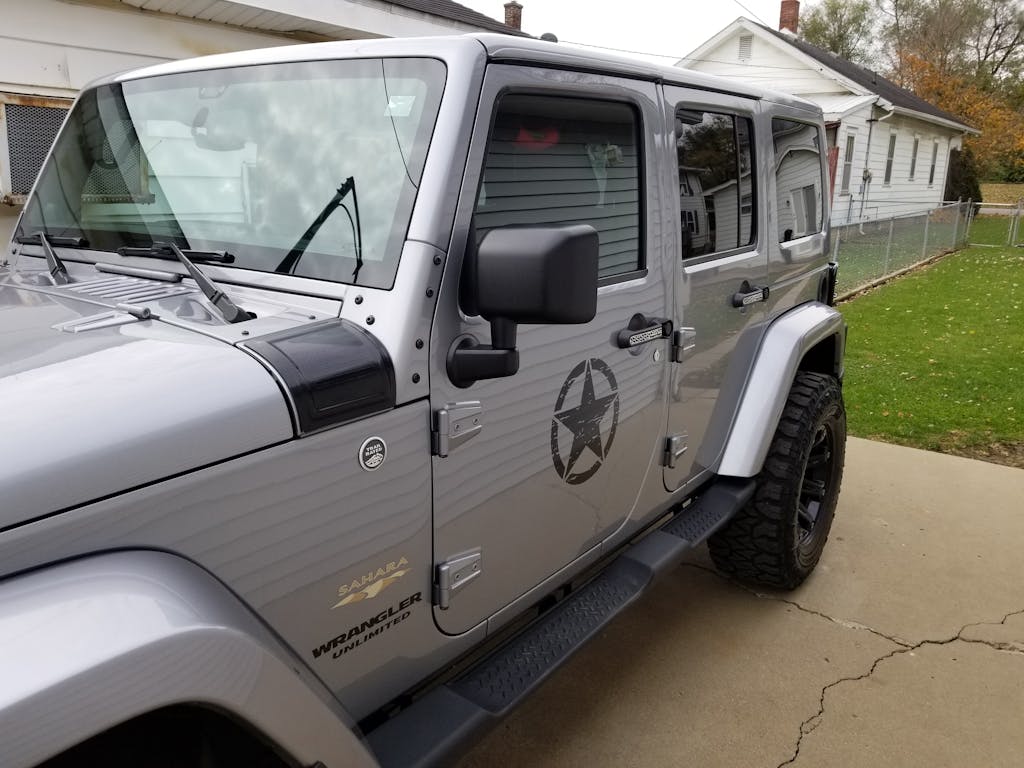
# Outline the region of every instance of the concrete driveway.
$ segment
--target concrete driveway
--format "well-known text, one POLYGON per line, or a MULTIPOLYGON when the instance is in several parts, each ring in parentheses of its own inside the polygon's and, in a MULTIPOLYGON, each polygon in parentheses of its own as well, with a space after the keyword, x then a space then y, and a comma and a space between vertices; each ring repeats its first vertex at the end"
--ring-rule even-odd
POLYGON ((703 551, 651 591, 545 685, 538 694, 467 756, 460 768, 483 766, 831 766, 879 768, 883 766, 1022 766, 1024 758, 1024 470, 850 438, 842 494, 830 541, 817 571, 803 587, 789 594, 762 594, 731 584, 714 573, 703 551))

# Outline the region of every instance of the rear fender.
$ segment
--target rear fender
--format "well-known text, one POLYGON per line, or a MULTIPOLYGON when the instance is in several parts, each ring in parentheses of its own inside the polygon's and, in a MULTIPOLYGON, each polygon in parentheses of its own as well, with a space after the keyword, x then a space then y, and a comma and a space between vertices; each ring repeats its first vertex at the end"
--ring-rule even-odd
POLYGON ((222 709, 258 730, 303 766, 321 761, 326 767, 375 765, 346 714, 319 681, 227 589, 206 572, 182 558, 159 552, 124 552, 91 557, 0 581, 0 735, 4 767, 31 766, 115 725, 152 710, 173 704, 192 703, 222 709))
POLYGON ((727 442, 718 473, 725 476, 752 477, 758 473, 762 466, 797 372, 804 369, 833 375, 842 380, 845 345, 845 324, 840 312, 818 301, 799 306, 776 319, 768 329, 760 347, 727 442))

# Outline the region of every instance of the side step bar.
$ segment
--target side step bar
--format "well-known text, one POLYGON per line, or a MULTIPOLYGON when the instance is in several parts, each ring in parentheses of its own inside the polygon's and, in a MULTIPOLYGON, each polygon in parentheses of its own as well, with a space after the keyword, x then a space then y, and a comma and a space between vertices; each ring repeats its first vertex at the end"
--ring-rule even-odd
POLYGON ((424 768, 448 763, 525 698, 588 641, 635 600, 661 574, 679 565, 687 551, 697 546, 727 522, 753 495, 755 484, 753 479, 718 479, 694 503, 680 511, 661 527, 628 548, 595 578, 545 614, 517 636, 453 680, 430 691, 412 705, 368 734, 367 741, 383 768, 424 768))

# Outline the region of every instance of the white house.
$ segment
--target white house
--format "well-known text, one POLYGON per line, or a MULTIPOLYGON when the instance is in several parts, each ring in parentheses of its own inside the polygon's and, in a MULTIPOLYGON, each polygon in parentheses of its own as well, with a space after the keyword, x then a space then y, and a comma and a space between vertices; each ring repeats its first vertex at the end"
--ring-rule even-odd
POLYGON ((950 151, 961 147, 963 137, 978 131, 878 74, 797 38, 799 0, 782 0, 779 32, 741 17, 677 62, 677 66, 740 79, 803 97, 821 106, 826 122, 832 190, 832 223, 838 224, 910 213, 931 208, 942 202, 950 151))
POLYGON ((5 245, 29 190, 70 105, 80 88, 94 78, 117 71, 201 55, 314 41, 449 34, 484 31, 518 34, 522 7, 513 0, 505 5, 507 25, 448 0, 177 0, 0 0, 0 241, 5 245))

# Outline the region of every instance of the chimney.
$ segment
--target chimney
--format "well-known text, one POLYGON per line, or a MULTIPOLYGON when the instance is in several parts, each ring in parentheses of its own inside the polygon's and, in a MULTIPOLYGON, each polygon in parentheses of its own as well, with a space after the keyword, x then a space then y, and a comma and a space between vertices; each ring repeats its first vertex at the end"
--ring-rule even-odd
POLYGON ((523 6, 515 0, 511 0, 504 4, 505 14, 505 24, 517 30, 521 30, 521 26, 522 10, 523 6))
POLYGON ((800 5, 799 0, 782 0, 781 4, 779 28, 780 31, 786 31, 796 35, 798 27, 800 5))

